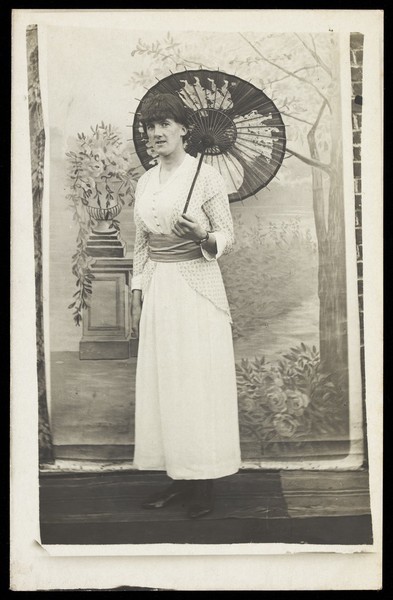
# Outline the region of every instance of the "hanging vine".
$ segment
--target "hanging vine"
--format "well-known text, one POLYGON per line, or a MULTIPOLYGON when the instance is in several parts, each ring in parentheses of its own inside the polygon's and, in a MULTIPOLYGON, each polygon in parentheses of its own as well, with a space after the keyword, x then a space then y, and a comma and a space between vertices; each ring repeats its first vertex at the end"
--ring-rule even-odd
MULTIPOLYGON (((80 326, 83 310, 89 306, 92 292, 92 282, 94 278, 91 267, 96 258, 88 255, 87 244, 90 233, 96 222, 88 213, 87 206, 96 206, 100 209, 106 209, 117 204, 133 206, 135 187, 139 174, 138 169, 131 165, 132 146, 124 144, 118 131, 110 125, 102 123, 91 128, 91 134, 79 133, 75 141, 76 149, 66 153, 68 165, 68 185, 70 192, 66 197, 73 210, 73 219, 78 227, 76 243, 77 248, 72 257, 72 272, 76 279, 76 290, 73 296, 73 300, 68 308, 73 311, 73 318, 76 325, 80 326), (113 183, 120 184, 115 193, 113 183)), ((118 220, 113 220, 114 227, 119 230, 119 224, 118 220)))

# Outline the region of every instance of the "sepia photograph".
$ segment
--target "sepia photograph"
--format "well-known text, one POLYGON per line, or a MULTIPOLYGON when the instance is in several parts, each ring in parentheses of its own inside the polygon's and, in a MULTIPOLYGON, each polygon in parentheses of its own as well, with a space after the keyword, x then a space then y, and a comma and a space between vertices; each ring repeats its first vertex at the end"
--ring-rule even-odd
MULTIPOLYGON (((367 394, 367 329, 375 308, 367 309, 365 261, 371 221, 365 224, 371 150, 367 148, 368 54, 378 46, 367 27, 337 26, 341 11, 156 11, 141 11, 13 11, 19 51, 14 51, 14 146, 18 147, 19 128, 24 128, 23 199, 15 182, 12 201, 30 207, 14 216, 14 236, 28 243, 29 297, 22 295, 14 277, 16 339, 23 322, 30 323, 32 342, 29 436, 37 467, 28 472, 36 483, 36 540, 47 561, 65 557, 228 554, 343 553, 342 560, 377 551, 381 514, 373 512, 373 483, 382 463, 373 463, 375 426, 381 418, 380 391, 367 394)), ((382 208, 378 170, 382 78, 372 104, 375 108, 375 227, 382 208)), ((28 383, 19 368, 14 373, 14 399, 28 383)), ((369 11, 380 41, 382 17, 378 11, 369 11)), ((378 320, 379 263, 373 281, 378 320)), ((310 581, 303 589, 327 589, 310 581)), ((14 492, 12 515, 21 506, 14 492)), ((195 589, 183 582, 173 589, 195 589)), ((215 582, 204 589, 220 589, 215 582)))

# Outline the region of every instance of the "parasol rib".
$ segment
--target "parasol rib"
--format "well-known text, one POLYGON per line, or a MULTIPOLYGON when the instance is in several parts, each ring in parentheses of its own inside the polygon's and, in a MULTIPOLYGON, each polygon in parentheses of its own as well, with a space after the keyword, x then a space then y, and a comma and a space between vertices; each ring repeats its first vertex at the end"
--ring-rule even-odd
MULTIPOLYGON (((195 93, 198 98, 200 105, 200 109, 202 109, 206 108, 203 103, 203 99, 201 100, 200 96, 197 90, 195 83, 192 84, 192 85, 195 91, 195 93)), ((205 91, 205 95, 206 105, 207 103, 206 97, 206 93, 205 91)))
MULTIPOLYGON (((247 147, 251 150, 255 151, 258 155, 263 154, 263 150, 268 149, 274 154, 274 145, 275 139, 267 137, 259 142, 254 142, 254 140, 242 137, 243 136, 238 136, 235 142, 242 144, 247 147), (269 144, 266 140, 269 140, 273 143, 269 144), (246 145, 250 143, 252 145, 246 145)), ((278 154, 278 158, 285 152, 283 151, 278 154)), ((277 158, 277 151, 276 156, 277 158)))
POLYGON ((269 113, 269 119, 264 115, 254 115, 250 117, 245 118, 241 116, 231 117, 236 126, 238 122, 242 124, 252 121, 256 121, 262 118, 266 121, 273 121, 277 120, 279 124, 275 125, 266 125, 269 126, 275 126, 283 128, 284 126, 280 114, 276 108, 274 113, 269 113))
MULTIPOLYGON (((286 138, 282 136, 276 135, 277 134, 273 133, 270 135, 259 133, 249 131, 247 132, 240 132, 238 136, 238 138, 244 139, 242 138, 245 136, 250 136, 258 138, 265 138, 273 140, 286 140, 286 138)), ((246 128, 237 128, 237 132, 240 129, 248 129, 248 127, 244 127, 246 128)), ((265 127, 261 126, 262 127, 257 127, 260 128, 266 129, 269 127, 265 127)))
MULTIPOLYGON (((275 130, 279 129, 279 128, 278 124, 277 126, 269 124, 260 124, 258 125, 245 125, 247 126, 240 125, 236 126, 237 131, 238 130, 245 129, 249 130, 254 129, 268 129, 275 130)), ((254 133, 253 131, 254 135, 261 135, 263 134, 254 133)), ((286 139, 285 136, 284 139, 286 139)))
POLYGON ((244 199, 244 195, 240 194, 240 189, 244 188, 246 196, 247 197, 253 195, 255 196, 254 192, 254 188, 248 181, 246 177, 246 172, 243 168, 243 173, 242 173, 230 154, 228 154, 228 156, 231 162, 237 170, 242 177, 243 181, 238 191, 238 193, 241 197, 241 199, 244 199))
POLYGON ((202 118, 199 112, 194 115, 194 116, 197 121, 195 122, 198 122, 200 126, 199 129, 199 131, 203 134, 207 133, 206 122, 206 118, 204 121, 202 118))
MULTIPOLYGON (((200 105, 200 109, 205 108, 197 90, 196 87, 195 83, 192 83, 192 85, 195 91, 195 93, 198 98, 200 105)), ((186 66, 186 71, 188 75, 189 73, 186 66)), ((194 78, 194 82, 196 78, 195 76, 191 76, 194 78)), ((206 92, 205 94, 205 100, 206 98, 206 92)))
POLYGON ((217 163, 218 170, 221 176, 222 176, 222 173, 220 164, 218 160, 218 156, 215 156, 217 163))
POLYGON ((224 132, 226 131, 227 127, 226 127, 218 122, 217 117, 213 123, 213 119, 212 122, 210 130, 218 136, 224 132))
MULTIPOLYGON (((240 142, 238 138, 236 141, 236 145, 241 146, 244 148, 246 148, 248 150, 254 151, 256 155, 252 157, 252 160, 255 161, 260 157, 260 153, 256 153, 257 152, 253 149, 255 148, 248 145, 243 142, 240 142)), ((265 158, 266 161, 269 159, 265 158)))
POLYGON ((238 172, 242 179, 243 181, 244 179, 244 173, 241 172, 238 166, 233 159, 230 153, 226 153, 228 154, 226 155, 229 159, 238 172))
POLYGON ((244 157, 246 156, 252 160, 255 160, 243 151, 238 150, 238 149, 234 147, 230 150, 234 156, 239 162, 242 166, 244 171, 244 179, 247 171, 248 178, 252 181, 255 188, 260 189, 264 183, 255 175, 255 172, 247 162, 244 157))
MULTIPOLYGON (((246 176, 246 170, 242 175, 241 173, 237 165, 234 161, 231 155, 228 155, 232 163, 238 171, 242 176, 243 180, 243 181, 241 188, 244 188, 246 191, 246 197, 253 195, 256 197, 254 191, 255 188, 250 186, 252 185, 248 183, 246 176)), ((244 196, 242 196, 243 200, 244 196)), ((239 191, 240 194, 240 189, 239 191)))
POLYGON ((212 121, 212 128, 214 125, 217 117, 216 116, 218 110, 216 106, 217 94, 218 86, 216 82, 214 82, 215 84, 214 98, 213 107, 215 110, 212 121))
POLYGON ((229 92, 229 87, 228 87, 225 93, 224 95, 223 93, 223 97, 221 101, 220 105, 218 109, 220 111, 222 110, 222 106, 225 100, 226 99, 229 92))
POLYGON ((236 193, 240 196, 237 186, 235 182, 231 171, 229 168, 227 161, 225 160, 226 156, 227 155, 223 155, 223 162, 224 162, 229 174, 233 184, 235 192, 236 193))
POLYGON ((220 106, 216 108, 213 114, 212 122, 211 124, 212 128, 214 128, 218 119, 218 115, 222 112, 221 109, 223 101, 224 103, 225 96, 223 96, 223 98, 221 100, 220 106))
MULTIPOLYGON (((263 174, 263 177, 270 181, 274 176, 277 169, 275 167, 271 170, 266 169, 263 164, 262 165, 259 161, 258 166, 258 168, 261 175, 263 174)), ((250 167, 253 173, 255 172, 255 168, 250 167)), ((258 179, 259 183, 261 183, 262 179, 258 179)), ((244 155, 244 151, 242 151, 243 153, 244 155)))
MULTIPOLYGON (((197 130, 203 135, 208 132, 207 131, 206 128, 204 124, 201 120, 197 120, 193 121, 194 128, 197 130)), ((199 117, 195 117, 195 119, 199 119, 199 117)))
MULTIPOLYGON (((240 102, 237 106, 237 112, 240 112, 241 114, 245 114, 253 110, 259 110, 264 112, 264 107, 271 106, 278 115, 280 113, 273 103, 272 100, 268 99, 264 102, 261 102, 261 99, 253 98, 250 102, 246 103, 240 102)), ((227 112, 232 115, 233 109, 231 109, 227 112)))
POLYGON ((214 110, 216 107, 216 103, 217 93, 218 86, 215 82, 215 88, 214 95, 215 93, 214 99, 213 106, 214 110))
MULTIPOLYGON (((200 110, 198 106, 192 97, 188 92, 185 87, 181 86, 181 91, 184 91, 187 95, 190 101, 193 102, 193 103, 196 108, 196 110, 200 110)), ((164 80, 160 81, 159 79, 158 81, 163 84, 166 90, 168 90, 168 89, 164 84, 164 80)), ((173 96, 175 90, 169 89, 169 94, 170 92, 173 96)), ((177 82, 177 80, 175 80, 177 84, 181 83, 181 81, 177 82)), ((170 71, 172 76, 175 77, 175 75, 170 71)))
POLYGON ((162 86, 166 92, 171 94, 172 95, 174 94, 174 90, 172 88, 168 87, 167 86, 165 80, 159 80, 156 76, 156 78, 158 82, 155 87, 162 86))
MULTIPOLYGON (((254 170, 258 170, 262 171, 260 175, 268 176, 270 178, 276 173, 281 163, 272 157, 269 161, 265 156, 263 162, 261 155, 260 155, 252 159, 254 163, 254 170)), ((245 155, 244 150, 240 150, 244 153, 245 155)))
MULTIPOLYGON (((239 192, 236 187, 235 183, 227 165, 225 161, 224 161, 227 168, 230 174, 232 181, 234 185, 235 190, 234 194, 235 193, 239 195, 239 200, 241 200, 241 196, 239 193, 239 192)), ((217 161, 218 169, 222 177, 223 177, 222 171, 221 170, 220 163, 218 159, 218 156, 215 157, 217 161)), ((213 167, 213 164, 212 165, 213 167)))
POLYGON ((243 102, 246 102, 247 99, 251 94, 255 96, 255 88, 253 87, 248 87, 248 88, 245 93, 240 93, 242 88, 246 87, 245 86, 239 84, 235 89, 233 93, 233 95, 236 100, 237 92, 239 92, 239 97, 241 98, 237 103, 233 102, 238 108, 240 112, 243 112, 243 102))

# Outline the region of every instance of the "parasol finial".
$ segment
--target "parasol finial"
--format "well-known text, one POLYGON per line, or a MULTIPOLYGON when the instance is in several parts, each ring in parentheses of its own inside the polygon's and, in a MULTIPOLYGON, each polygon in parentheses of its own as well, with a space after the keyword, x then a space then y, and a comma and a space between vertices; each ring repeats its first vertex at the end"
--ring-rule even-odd
POLYGON ((201 145, 203 148, 205 150, 212 147, 216 145, 216 141, 214 136, 210 133, 207 133, 202 136, 201 141, 201 145))

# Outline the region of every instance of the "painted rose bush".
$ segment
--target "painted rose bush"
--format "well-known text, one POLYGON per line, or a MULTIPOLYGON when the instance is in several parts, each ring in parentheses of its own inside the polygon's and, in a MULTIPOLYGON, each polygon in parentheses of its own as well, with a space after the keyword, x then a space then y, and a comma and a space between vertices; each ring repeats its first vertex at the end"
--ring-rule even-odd
POLYGON ((344 400, 346 396, 340 383, 333 381, 332 375, 321 372, 319 353, 315 347, 311 348, 302 343, 299 347, 293 348, 276 363, 267 363, 264 358, 243 359, 236 365, 240 416, 240 424, 243 439, 257 439, 265 450, 277 442, 293 442, 318 440, 325 435, 336 435, 345 430, 347 423, 347 407, 344 400))

